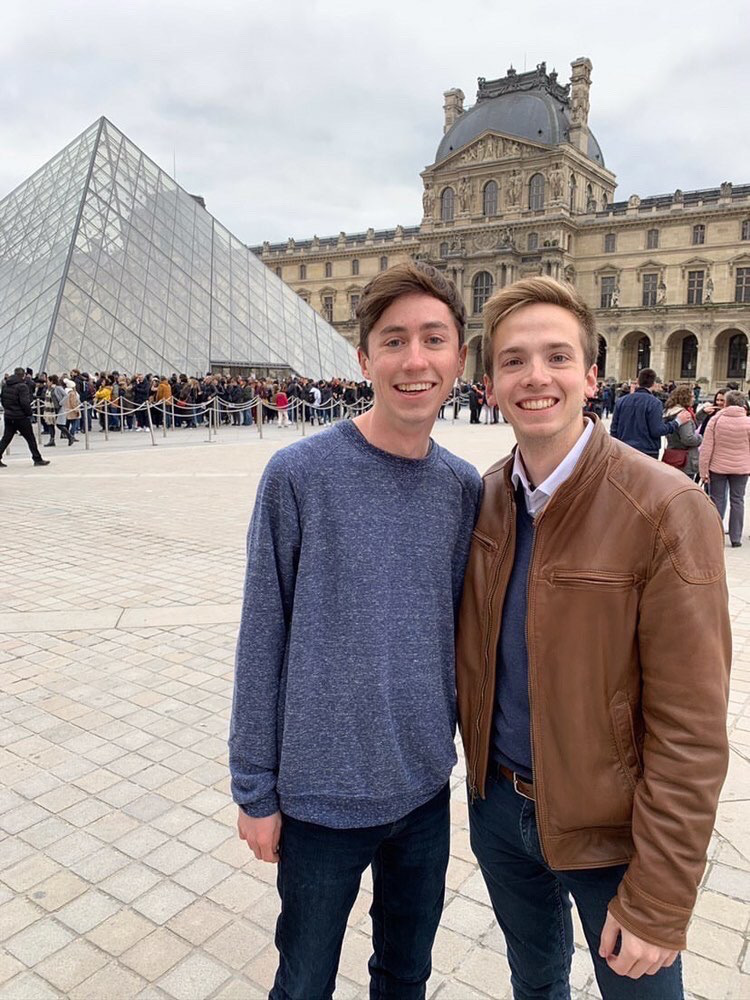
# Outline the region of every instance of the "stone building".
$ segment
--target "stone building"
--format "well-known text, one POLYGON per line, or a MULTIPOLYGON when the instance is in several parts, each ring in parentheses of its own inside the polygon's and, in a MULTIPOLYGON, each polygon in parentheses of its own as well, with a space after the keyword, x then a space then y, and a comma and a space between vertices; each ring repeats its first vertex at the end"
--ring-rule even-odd
POLYGON ((563 85, 543 63, 525 74, 511 70, 498 80, 479 79, 475 106, 465 109, 462 90, 450 89, 444 93, 444 130, 433 163, 424 169, 421 225, 272 244, 252 248, 270 268, 353 342, 356 337, 355 310, 364 285, 378 271, 408 257, 427 260, 450 273, 462 291, 468 311, 469 377, 481 375, 481 309, 494 290, 525 275, 546 274, 573 282, 596 312, 600 337, 599 374, 620 380, 632 378, 641 367, 654 366, 665 379, 700 381, 713 388, 731 380, 746 384, 748 341, 750 334, 750 184, 739 186, 726 182, 711 189, 614 200, 616 181, 588 124, 592 62, 583 57, 573 62, 570 83, 563 85))

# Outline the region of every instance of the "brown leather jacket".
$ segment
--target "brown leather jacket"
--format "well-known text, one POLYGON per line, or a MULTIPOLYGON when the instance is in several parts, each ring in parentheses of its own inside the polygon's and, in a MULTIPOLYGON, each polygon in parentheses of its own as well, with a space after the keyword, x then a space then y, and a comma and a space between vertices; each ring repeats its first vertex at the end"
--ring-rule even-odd
MULTIPOLYGON (((728 760, 726 713, 731 645, 724 566, 724 535, 713 504, 686 476, 610 438, 599 421, 574 471, 537 516, 529 576, 527 630, 533 766, 537 819, 543 852, 550 866, 561 870, 629 864, 610 909, 620 924, 646 941, 672 949, 683 949, 728 760)), ((505 458, 485 474, 483 500, 465 578, 457 641, 458 710, 471 795, 484 796, 490 752, 496 673, 496 654, 504 597, 515 555, 515 498, 511 480, 512 458, 505 458)))

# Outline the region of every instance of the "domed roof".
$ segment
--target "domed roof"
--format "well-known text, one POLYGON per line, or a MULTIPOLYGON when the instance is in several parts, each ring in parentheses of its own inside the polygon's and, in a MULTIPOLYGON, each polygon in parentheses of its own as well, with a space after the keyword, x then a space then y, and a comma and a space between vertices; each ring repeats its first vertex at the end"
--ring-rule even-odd
MULTIPOLYGON (((568 141, 570 124, 568 89, 557 84, 555 74, 547 75, 541 63, 537 71, 517 76, 513 74, 501 80, 488 82, 480 78, 476 104, 459 116, 439 143, 434 163, 439 163, 487 131, 497 132, 548 146, 554 146, 568 141)), ((587 156, 604 167, 603 153, 595 137, 589 132, 587 156)))

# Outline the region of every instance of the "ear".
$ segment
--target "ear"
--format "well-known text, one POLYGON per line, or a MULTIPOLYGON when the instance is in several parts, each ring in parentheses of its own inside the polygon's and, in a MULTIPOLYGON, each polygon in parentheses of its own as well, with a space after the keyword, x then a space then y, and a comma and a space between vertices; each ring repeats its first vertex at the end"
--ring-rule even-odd
POLYGON ((492 377, 486 374, 483 377, 483 381, 487 397, 487 401, 490 406, 499 406, 499 403, 495 394, 492 377))
POLYGON ((367 379, 372 381, 369 371, 369 361, 366 354, 364 352, 361 347, 357 347, 357 354, 358 360, 363 376, 367 379))
POLYGON ((459 377, 463 374, 467 357, 468 349, 468 345, 464 344, 459 351, 458 360, 457 377, 459 377))
POLYGON ((585 384, 584 395, 585 399, 591 399, 596 395, 597 387, 597 365, 593 364, 586 374, 585 379, 585 384))

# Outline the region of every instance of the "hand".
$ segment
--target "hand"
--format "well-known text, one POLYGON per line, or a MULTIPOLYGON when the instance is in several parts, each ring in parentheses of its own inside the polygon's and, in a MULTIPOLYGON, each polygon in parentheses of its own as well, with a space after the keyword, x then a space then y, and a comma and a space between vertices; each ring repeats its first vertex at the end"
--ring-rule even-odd
POLYGON ((702 486, 703 485, 707 485, 709 482, 709 478, 707 475, 705 478, 701 478, 700 482, 702 486))
POLYGON ((278 863, 279 857, 279 849, 282 821, 281 813, 277 812, 268 817, 256 818, 250 817, 239 808, 237 825, 239 838, 245 840, 257 859, 271 863, 278 863))
POLYGON ((622 927, 608 911, 600 940, 599 956, 606 960, 611 970, 618 975, 637 980, 643 975, 653 975, 661 969, 670 967, 676 960, 678 952, 648 943, 622 927), (621 935, 620 953, 615 956, 614 952, 618 936, 621 935))
POLYGON ((675 417, 680 425, 687 423, 691 418, 690 413, 685 408, 675 417))

